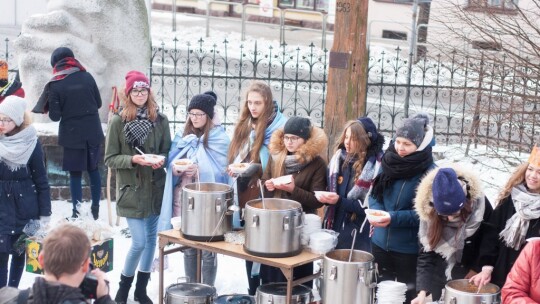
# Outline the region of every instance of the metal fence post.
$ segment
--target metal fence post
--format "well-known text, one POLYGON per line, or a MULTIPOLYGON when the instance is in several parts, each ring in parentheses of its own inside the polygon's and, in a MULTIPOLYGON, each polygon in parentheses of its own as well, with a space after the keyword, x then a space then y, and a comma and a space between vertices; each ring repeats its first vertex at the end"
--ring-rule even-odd
POLYGON ((211 1, 207 1, 206 14, 206 37, 209 37, 210 35, 210 13, 211 1))
POLYGON ((245 41, 246 19, 246 3, 242 3, 242 14, 241 31, 241 41, 245 41))
POLYGON ((322 43, 321 48, 324 50, 326 47, 326 37, 327 23, 328 13, 325 11, 323 11, 322 14, 323 18, 322 25, 322 43))
MULTIPOLYGON (((176 30, 176 0, 172 0, 172 31, 175 32, 176 30)), ((150 15, 150 10, 149 13, 150 15)))

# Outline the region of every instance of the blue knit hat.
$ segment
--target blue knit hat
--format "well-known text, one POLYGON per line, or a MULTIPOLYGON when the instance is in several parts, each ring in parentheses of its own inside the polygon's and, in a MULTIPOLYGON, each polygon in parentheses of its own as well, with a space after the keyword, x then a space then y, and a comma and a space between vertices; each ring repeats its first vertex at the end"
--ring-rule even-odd
POLYGON ((361 124, 368 135, 369 139, 370 139, 371 143, 375 143, 377 141, 378 137, 378 133, 375 125, 371 118, 367 117, 361 117, 357 119, 361 124))
POLYGON ((457 176, 456 172, 450 168, 440 168, 434 178, 432 186, 433 200, 434 207, 439 215, 451 215, 456 213, 463 207, 466 200, 466 196, 465 191, 457 176))

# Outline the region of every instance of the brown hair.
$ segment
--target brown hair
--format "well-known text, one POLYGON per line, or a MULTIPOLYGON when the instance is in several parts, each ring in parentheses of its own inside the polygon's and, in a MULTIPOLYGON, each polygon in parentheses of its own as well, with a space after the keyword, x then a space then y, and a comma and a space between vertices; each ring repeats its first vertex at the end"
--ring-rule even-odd
POLYGON ((49 233, 43 243, 43 248, 41 254, 43 257, 43 267, 45 272, 59 278, 64 274, 75 274, 89 257, 91 246, 89 239, 85 232, 81 229, 71 224, 63 224, 49 233))
MULTIPOLYGON (((439 215, 436 210, 431 203, 432 207, 429 214, 428 227, 427 236, 429 245, 432 249, 438 244, 442 236, 442 232, 446 221, 443 218, 443 216, 439 215)), ((473 199, 468 198, 463 207, 460 211, 460 216, 463 223, 466 220, 472 212, 473 199)))
POLYGON ((500 193, 497 199, 496 205, 497 205, 503 200, 509 196, 513 187, 514 187, 525 182, 525 174, 530 163, 526 162, 521 164, 520 164, 515 170, 500 193))
POLYGON ((261 81, 252 81, 243 94, 243 104, 240 116, 236 125, 228 153, 228 162, 232 163, 240 151, 243 146, 249 144, 249 138, 253 123, 255 126, 255 139, 250 154, 250 160, 256 163, 260 161, 259 156, 259 152, 264 142, 264 136, 268 121, 274 111, 272 93, 270 87, 265 83, 261 81), (257 119, 252 117, 248 107, 247 97, 250 92, 256 92, 262 96, 264 101, 264 110, 257 119))
MULTIPOLYGON (((133 102, 130 94, 126 95, 120 92, 118 94, 122 101, 123 108, 120 114, 124 121, 131 121, 135 119, 137 111, 137 106, 133 102)), ((148 98, 146 103, 148 111, 148 119, 153 122, 155 122, 158 116, 157 112, 158 106, 156 101, 151 90, 149 90, 148 94, 148 98)))
POLYGON ((355 143, 353 153, 348 153, 346 161, 343 162, 343 170, 347 165, 349 159, 356 157, 359 159, 353 164, 353 168, 355 172, 354 180, 356 181, 361 173, 364 165, 367 153, 368 147, 370 146, 371 142, 367 133, 360 122, 356 120, 351 120, 346 123, 338 141, 336 143, 334 151, 344 148, 344 143, 346 135, 346 131, 350 128, 351 132, 351 136, 350 140, 355 143))
POLYGON ((192 121, 191 122, 191 118, 187 119, 184 129, 183 136, 189 135, 190 134, 194 134, 199 138, 203 135, 204 135, 203 144, 205 148, 208 148, 208 135, 210 131, 214 125, 212 121, 208 115, 206 115, 206 123, 203 127, 202 129, 195 128, 192 121))

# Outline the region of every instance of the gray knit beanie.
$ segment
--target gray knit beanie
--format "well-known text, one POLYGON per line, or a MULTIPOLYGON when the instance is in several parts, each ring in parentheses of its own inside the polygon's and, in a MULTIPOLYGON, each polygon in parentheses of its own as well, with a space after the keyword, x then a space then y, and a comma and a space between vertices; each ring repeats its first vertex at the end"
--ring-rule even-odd
POLYGON ((19 126, 23 123, 24 119, 24 113, 26 109, 26 102, 23 98, 13 95, 9 95, 11 96, 6 97, 4 101, 0 105, 0 113, 5 115, 12 119, 17 126, 19 126))
POLYGON ((412 117, 404 120, 402 126, 396 130, 395 138, 400 137, 408 139, 416 145, 416 147, 419 147, 424 139, 426 128, 429 122, 429 117, 423 113, 419 113, 412 117))

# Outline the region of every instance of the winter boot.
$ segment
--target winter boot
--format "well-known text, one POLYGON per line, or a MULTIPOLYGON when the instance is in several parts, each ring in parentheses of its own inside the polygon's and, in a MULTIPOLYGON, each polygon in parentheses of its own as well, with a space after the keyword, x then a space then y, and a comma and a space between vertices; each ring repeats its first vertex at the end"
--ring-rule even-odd
POLYGON ((73 209, 72 212, 72 218, 78 218, 79 213, 78 212, 76 209, 73 209))
POLYGON ((91 208, 91 212, 93 216, 94 220, 98 220, 99 216, 99 205, 96 206, 92 205, 91 208))
POLYGON ((119 288, 116 295, 114 301, 118 304, 126 304, 130 288, 134 279, 134 276, 128 277, 121 274, 121 279, 119 284, 119 288))
POLYGON ((147 285, 150 278, 150 272, 143 272, 139 271, 137 275, 136 288, 134 294, 134 300, 137 301, 142 304, 153 304, 152 300, 148 297, 146 287, 147 289, 147 285))

